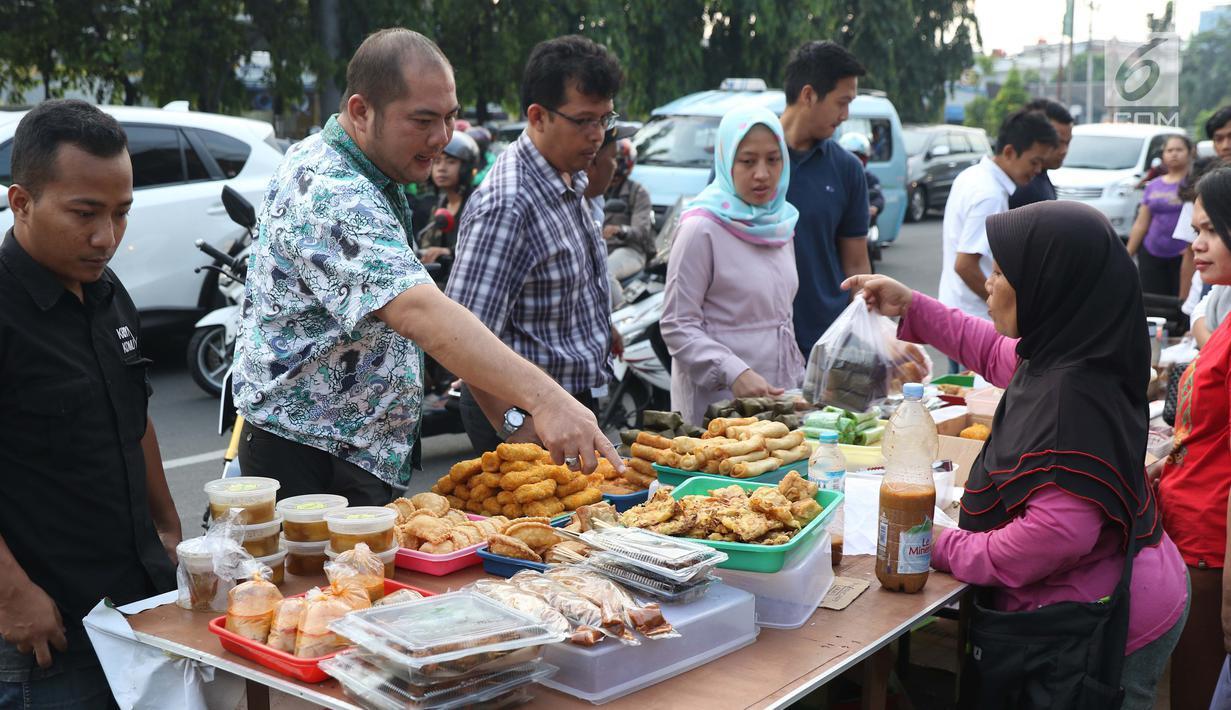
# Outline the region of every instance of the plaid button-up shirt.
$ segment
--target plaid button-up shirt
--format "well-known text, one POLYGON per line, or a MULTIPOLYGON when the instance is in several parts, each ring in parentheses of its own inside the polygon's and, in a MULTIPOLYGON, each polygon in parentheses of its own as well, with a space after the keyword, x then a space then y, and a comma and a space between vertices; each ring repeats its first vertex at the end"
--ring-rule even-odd
POLYGON ((605 243, 583 196, 587 181, 584 171, 573 175, 571 188, 541 154, 525 132, 498 159, 483 183, 469 199, 460 229, 455 258, 447 290, 449 296, 475 314, 488 328, 519 354, 538 365, 570 393, 586 394, 610 381, 610 301, 605 243))

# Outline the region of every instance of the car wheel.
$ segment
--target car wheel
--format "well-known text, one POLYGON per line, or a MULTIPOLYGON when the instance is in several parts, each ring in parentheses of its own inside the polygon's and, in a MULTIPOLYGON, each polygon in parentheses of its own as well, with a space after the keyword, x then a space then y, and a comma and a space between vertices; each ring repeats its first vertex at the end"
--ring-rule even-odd
POLYGON ((906 218, 908 222, 919 222, 925 218, 927 211, 927 200, 926 189, 923 187, 918 187, 910 192, 908 199, 908 206, 906 218))
POLYGON ((227 372, 231 366, 233 358, 233 350, 227 345, 225 328, 221 325, 197 329, 190 340, 187 351, 187 366, 195 383, 204 391, 213 397, 218 397, 222 392, 223 382, 227 372))

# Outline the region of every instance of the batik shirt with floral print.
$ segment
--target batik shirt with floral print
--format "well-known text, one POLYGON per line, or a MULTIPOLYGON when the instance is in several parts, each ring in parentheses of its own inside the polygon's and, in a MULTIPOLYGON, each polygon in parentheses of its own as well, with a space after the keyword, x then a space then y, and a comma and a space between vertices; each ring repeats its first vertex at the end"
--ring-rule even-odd
POLYGON ((287 439, 324 450, 361 467, 386 482, 403 484, 409 479, 413 446, 418 435, 422 401, 423 351, 372 314, 412 287, 437 288, 409 246, 410 209, 403 191, 362 153, 334 116, 322 131, 291 148, 271 179, 258 216, 257 236, 251 250, 241 326, 237 337, 233 389, 238 409, 252 425, 287 439))

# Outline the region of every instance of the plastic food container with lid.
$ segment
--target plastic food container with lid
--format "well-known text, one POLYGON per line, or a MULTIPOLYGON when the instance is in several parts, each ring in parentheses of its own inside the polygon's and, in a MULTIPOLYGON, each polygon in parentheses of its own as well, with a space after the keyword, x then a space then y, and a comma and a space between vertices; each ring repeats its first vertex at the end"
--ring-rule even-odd
POLYGON ((326 552, 329 544, 328 540, 317 542, 295 542, 282 538, 282 545, 287 549, 286 568, 287 573, 298 576, 318 576, 323 573, 323 566, 328 559, 326 552))
POLYGON ((274 479, 262 477, 241 477, 214 479, 206 483, 204 490, 209 499, 211 518, 216 520, 224 517, 231 508, 244 508, 240 523, 249 525, 268 522, 274 519, 276 495, 281 483, 274 479))
POLYGON ((487 703, 502 707, 504 699, 529 685, 551 677, 558 669, 540 661, 525 663, 501 670, 440 683, 424 684, 416 682, 403 670, 390 667, 377 656, 349 650, 321 663, 320 667, 338 680, 346 693, 366 707, 393 710, 448 710, 487 703))
POLYGON ((756 624, 755 600, 752 594, 715 582, 703 597, 691 603, 662 605, 662 614, 680 634, 680 638, 644 642, 636 647, 615 643, 601 643, 591 647, 583 647, 571 644, 554 644, 544 651, 544 660, 560 669, 556 676, 540 682, 546 686, 595 704, 602 704, 672 678, 755 642, 760 631, 756 624))
POLYGON ((284 582, 285 576, 285 561, 288 552, 284 547, 271 555, 254 558, 259 562, 263 563, 269 567, 271 571, 271 576, 266 580, 276 585, 280 585, 284 582))
POLYGON ((535 619, 476 593, 461 590, 407 603, 353 612, 331 623, 329 628, 369 652, 377 654, 400 667, 417 668, 456 661, 464 666, 463 659, 564 641, 565 634, 548 629, 535 619))
POLYGON ((831 560, 831 538, 827 532, 816 545, 788 557, 785 566, 775 574, 732 570, 718 570, 723 584, 749 592, 756 597, 757 626, 773 628, 792 629, 804 625, 812 616, 832 585, 834 576, 831 560))
POLYGON ((240 526, 243 536, 242 545, 253 557, 263 557, 275 554, 280 550, 279 537, 282 519, 279 515, 267 522, 240 526))
POLYGON ((287 540, 298 542, 317 542, 329 540, 329 530, 324 518, 325 514, 332 511, 345 508, 350 504, 344 496, 328 494, 311 494, 286 498, 278 502, 276 507, 283 520, 283 533, 287 540))
POLYGON ((329 532, 330 548, 336 552, 344 552, 354 548, 358 543, 365 543, 374 552, 383 552, 396 548, 394 528, 398 514, 390 508, 371 506, 345 508, 328 512, 324 516, 329 532))

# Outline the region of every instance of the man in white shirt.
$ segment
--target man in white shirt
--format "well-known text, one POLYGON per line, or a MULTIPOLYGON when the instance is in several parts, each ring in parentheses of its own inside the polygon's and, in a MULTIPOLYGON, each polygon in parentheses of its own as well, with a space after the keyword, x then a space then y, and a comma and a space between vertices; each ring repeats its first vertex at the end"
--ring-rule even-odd
POLYGON ((981 318, 988 318, 986 281, 992 270, 992 260, 985 224, 988 216, 1009 210, 1009 197, 1018 187, 1027 184, 1042 170, 1058 141, 1056 130, 1044 115, 1038 112, 1018 111, 1004 119, 997 140, 997 153, 964 170, 954 181, 946 205, 943 224, 943 256, 938 298, 942 303, 981 318))

